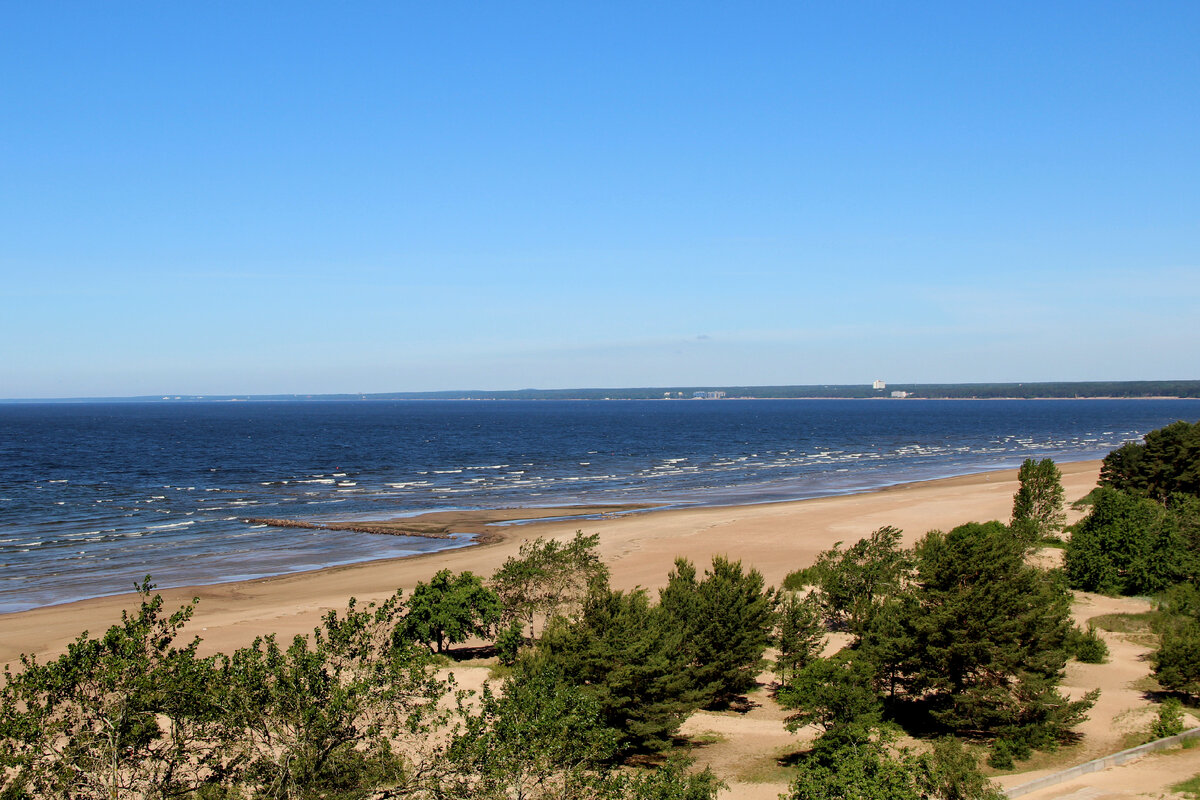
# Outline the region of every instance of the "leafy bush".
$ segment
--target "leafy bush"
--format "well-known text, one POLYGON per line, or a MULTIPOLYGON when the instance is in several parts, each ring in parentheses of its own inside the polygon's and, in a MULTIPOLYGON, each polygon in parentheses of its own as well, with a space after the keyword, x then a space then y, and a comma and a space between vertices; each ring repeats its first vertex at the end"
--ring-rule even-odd
POLYGON ((798 592, 810 586, 814 586, 819 584, 821 579, 820 571, 816 565, 793 571, 786 576, 781 585, 781 589, 791 592, 798 592))
POLYGON ((1150 727, 1149 741, 1151 741, 1176 735, 1184 731, 1184 716, 1182 703, 1177 698, 1168 698, 1159 706, 1156 716, 1150 727))
POLYGON ((1068 544, 1065 555, 1065 569, 1072 588, 1107 594, 1155 594, 1186 577, 1184 571, 1193 560, 1180 534, 1178 520, 1172 512, 1155 501, 1110 489, 1104 489, 1098 495, 1091 513, 1077 525, 1068 544))
POLYGON ((1101 664, 1106 661, 1109 651, 1106 644, 1090 624, 1085 632, 1074 626, 1068 634, 1067 641, 1068 652, 1082 663, 1101 664))
POLYGON ((524 628, 520 620, 513 619, 507 628, 501 630, 496 639, 496 650, 500 663, 506 666, 513 666, 517 661, 520 649, 525 643, 523 632, 524 628))

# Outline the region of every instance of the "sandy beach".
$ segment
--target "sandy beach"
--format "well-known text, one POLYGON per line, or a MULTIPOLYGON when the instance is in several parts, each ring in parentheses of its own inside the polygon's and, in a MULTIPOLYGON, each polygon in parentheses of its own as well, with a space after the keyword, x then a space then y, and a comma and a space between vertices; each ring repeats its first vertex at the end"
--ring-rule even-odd
MULTIPOLYGON (((909 484, 867 493, 771 504, 649 511, 604 518, 559 519, 512 526, 487 525, 499 519, 532 516, 528 509, 505 513, 472 512, 457 525, 441 516, 435 522, 481 533, 486 543, 463 549, 407 558, 365 563, 252 581, 162 590, 169 607, 200 597, 191 631, 203 637, 205 652, 226 651, 248 643, 257 635, 271 633, 286 637, 311 630, 326 610, 344 608, 351 595, 363 602, 383 598, 399 588, 408 590, 440 569, 469 570, 487 577, 526 540, 538 536, 569 537, 577 530, 600 535, 600 550, 617 588, 656 587, 664 582, 676 556, 685 556, 701 566, 720 553, 759 569, 770 584, 777 584, 790 571, 811 564, 817 554, 839 541, 852 542, 885 524, 900 527, 909 543, 932 529, 946 529, 968 521, 1007 520, 1016 486, 1015 469, 909 484)), ((119 619, 121 610, 136 603, 135 595, 122 595, 42 608, 0 616, 0 663, 13 663, 21 653, 56 654, 83 630, 99 633, 119 619)), ((1068 503, 1087 493, 1097 480, 1099 461, 1061 464, 1068 503)), ((594 510, 563 510, 563 514, 594 510)))

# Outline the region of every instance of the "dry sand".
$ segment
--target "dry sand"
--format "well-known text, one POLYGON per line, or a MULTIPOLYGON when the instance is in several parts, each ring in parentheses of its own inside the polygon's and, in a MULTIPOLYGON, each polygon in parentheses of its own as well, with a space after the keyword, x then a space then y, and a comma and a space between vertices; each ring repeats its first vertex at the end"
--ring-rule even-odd
MULTIPOLYGON (((408 590, 443 567, 488 576, 526 540, 539 536, 569 538, 577 529, 600 535, 600 551, 618 588, 662 586, 676 556, 686 556, 703 568, 714 554, 728 555, 760 570, 770 584, 778 584, 788 572, 811 564, 818 553, 841 541, 850 543, 887 524, 903 529, 906 544, 932 529, 947 529, 966 522, 1009 518, 1017 473, 1010 470, 905 485, 865 494, 761 505, 652 511, 607 517, 543 521, 512 527, 488 527, 498 519, 531 516, 522 510, 462 521, 481 526, 486 544, 443 553, 347 566, 276 578, 162 591, 170 605, 201 598, 190 631, 203 637, 205 652, 234 649, 267 632, 284 636, 311 631, 326 610, 344 608, 349 596, 364 601, 381 599, 399 588, 408 590)), ((776 758, 799 749, 807 734, 790 735, 782 725, 784 713, 761 691, 746 714, 698 714, 685 725, 685 732, 700 739, 694 754, 732 782, 726 797, 773 798, 786 788, 785 777, 774 766, 776 758)), ((1084 744, 1044 770, 1001 778, 1008 786, 1121 748, 1126 734, 1149 723, 1150 702, 1134 684, 1149 674, 1145 645, 1106 634, 1113 656, 1105 666, 1071 664, 1065 684, 1071 695, 1100 687, 1102 698, 1083 727, 1084 744)), ((135 606, 137 598, 128 594, 0 616, 0 663, 13 662, 22 651, 53 656, 85 628, 97 634, 119 619, 121 609, 135 606)), ((1156 756, 1134 764, 1029 796, 1035 798, 1102 798, 1165 797, 1168 785, 1200 772, 1199 748, 1174 755, 1156 756)), ((1060 464, 1068 503, 1083 496, 1095 485, 1100 462, 1060 464)), ((1142 610, 1145 602, 1086 596, 1075 605, 1078 619, 1115 611, 1142 610)), ((474 684, 484 679, 484 669, 463 667, 459 683, 474 684)), ((442 514, 436 521, 457 528, 442 514)))

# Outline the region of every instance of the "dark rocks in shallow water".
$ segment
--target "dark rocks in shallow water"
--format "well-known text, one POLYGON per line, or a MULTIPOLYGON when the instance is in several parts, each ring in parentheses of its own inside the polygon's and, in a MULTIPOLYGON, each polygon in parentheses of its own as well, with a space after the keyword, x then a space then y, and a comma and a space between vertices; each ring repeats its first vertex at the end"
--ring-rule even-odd
POLYGON ((243 521, 249 524, 264 525, 281 528, 291 528, 354 532, 439 539, 451 539, 450 533, 444 530, 432 530, 425 526, 404 526, 388 523, 344 523, 322 524, 298 520, 267 518, 244 518, 243 521))

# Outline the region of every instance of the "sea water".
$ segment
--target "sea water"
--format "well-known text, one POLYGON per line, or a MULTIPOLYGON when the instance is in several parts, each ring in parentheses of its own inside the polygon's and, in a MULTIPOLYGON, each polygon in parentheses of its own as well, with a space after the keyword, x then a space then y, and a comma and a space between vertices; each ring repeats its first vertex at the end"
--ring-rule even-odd
POLYGON ((249 517, 293 518, 317 522, 383 519, 435 510, 641 502, 672 505, 755 503, 857 492, 901 483, 1018 466, 1024 458, 1092 459, 1171 421, 1200 419, 1199 400, 725 400, 667 401, 418 401, 0 404, 0 613, 126 591, 148 574, 160 586, 222 582, 468 545, 469 535, 445 540, 267 527, 242 521, 249 517))

